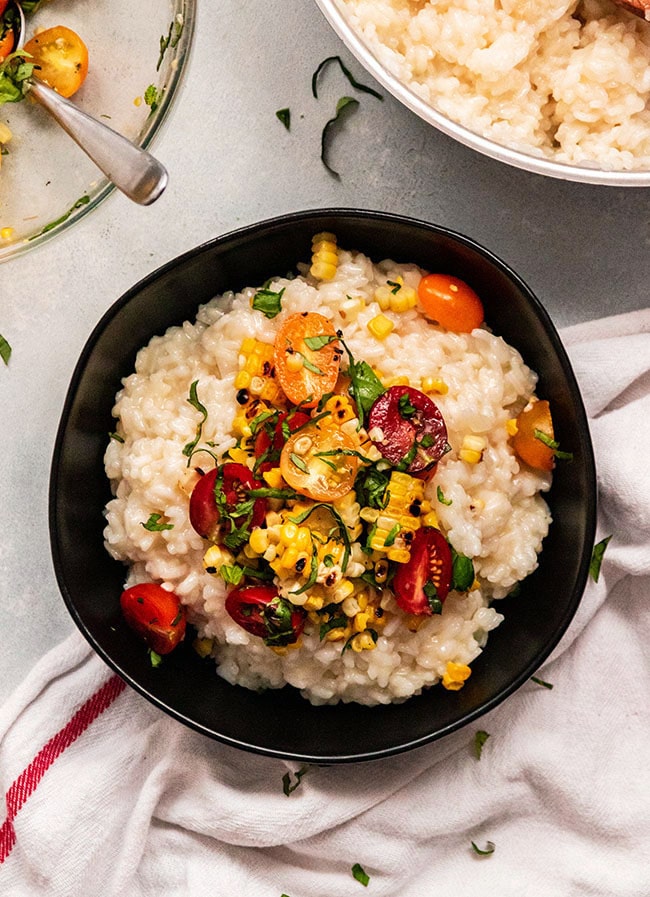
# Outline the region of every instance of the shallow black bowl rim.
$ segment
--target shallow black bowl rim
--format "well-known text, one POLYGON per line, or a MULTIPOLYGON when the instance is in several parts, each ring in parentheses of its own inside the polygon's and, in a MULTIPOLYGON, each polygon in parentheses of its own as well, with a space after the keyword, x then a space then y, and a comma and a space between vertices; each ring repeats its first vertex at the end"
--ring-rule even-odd
POLYGON ((568 357, 554 324, 540 301, 520 276, 495 254, 469 237, 446 227, 399 214, 362 209, 332 207, 309 209, 281 215, 247 225, 206 241, 167 262, 140 280, 109 307, 90 334, 75 367, 65 399, 53 451, 49 488, 49 521, 51 550, 56 578, 66 606, 76 626, 102 660, 137 692, 168 715, 192 729, 218 741, 243 750, 278 758, 321 764, 352 762, 384 758, 422 746, 458 730, 495 708, 527 681, 549 656, 564 634, 580 603, 589 572, 590 553, 586 547, 594 541, 596 529, 596 470, 588 424, 579 388, 568 357), (588 508, 587 536, 574 588, 562 617, 558 619, 553 637, 548 640, 544 649, 504 687, 459 719, 421 737, 403 740, 387 748, 332 755, 322 755, 273 749, 266 746, 248 743, 216 731, 189 717, 154 694, 120 665, 90 632, 69 590, 64 576, 61 549, 57 534, 56 514, 62 444, 77 390, 92 352, 107 325, 135 295, 170 271, 209 250, 254 237, 260 232, 279 227, 295 226, 314 218, 337 218, 352 223, 356 221, 413 226, 451 239, 480 255, 507 276, 526 297, 544 326, 562 369, 575 409, 584 452, 585 475, 591 500, 588 508))

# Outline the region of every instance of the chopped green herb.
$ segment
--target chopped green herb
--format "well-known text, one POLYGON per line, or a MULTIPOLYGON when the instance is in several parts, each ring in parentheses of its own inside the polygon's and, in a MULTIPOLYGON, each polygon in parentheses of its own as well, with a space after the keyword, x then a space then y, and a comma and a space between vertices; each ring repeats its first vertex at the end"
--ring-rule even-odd
POLYGON ((534 431, 534 437, 540 441, 545 445, 552 450, 555 457, 560 460, 573 461, 573 453, 559 450, 559 443, 542 431, 536 428, 534 431))
POLYGON ((330 568, 335 565, 333 564, 335 563, 333 555, 329 554, 326 554, 323 559, 323 563, 326 567, 330 568))
POLYGON ((282 779, 283 785, 283 791, 286 796, 288 796, 298 788, 304 775, 309 771, 309 765, 305 763, 299 770, 294 773, 295 778, 295 782, 292 783, 290 772, 285 773, 282 779))
POLYGON ((469 590, 473 583, 475 578, 475 572, 473 562, 471 559, 459 553, 450 545, 452 557, 452 579, 450 589, 463 592, 469 590))
POLYGON ((198 380, 194 380, 191 385, 188 398, 185 400, 203 416, 197 427, 195 437, 192 441, 186 444, 181 453, 188 458, 187 467, 189 465, 192 455, 202 435, 202 428, 207 418, 208 414, 207 410, 203 404, 199 401, 197 389, 198 380))
POLYGON ((162 662, 162 657, 151 648, 148 652, 152 668, 156 668, 160 666, 162 662))
POLYGON ((347 345, 342 341, 344 347, 348 355, 349 363, 347 372, 351 381, 349 389, 349 393, 356 403, 360 429, 363 425, 365 418, 374 403, 386 390, 377 376, 367 362, 355 360, 347 345))
POLYGON ((354 878, 365 887, 367 887, 370 879, 368 875, 363 868, 359 863, 355 863, 352 867, 351 871, 354 878))
POLYGON ((392 527, 390 531, 387 535, 384 541, 384 546, 387 547, 394 545, 396 537, 399 533, 401 528, 399 522, 392 527))
POLYGON ((269 320, 275 317, 282 311, 282 305, 281 301, 285 288, 283 288, 278 292, 263 288, 257 291, 252 301, 252 308, 261 311, 269 320))
POLYGON ((250 498, 270 498, 286 500, 294 500, 300 497, 298 493, 291 489, 284 489, 268 487, 260 487, 258 488, 246 490, 250 498))
POLYGON ((399 397, 398 404, 399 412, 403 419, 407 419, 411 417, 415 414, 417 409, 413 405, 410 400, 408 393, 404 393, 399 397))
POLYGON ((66 213, 65 213, 59 218, 47 224, 38 232, 28 237, 28 241, 33 240, 42 235, 52 230, 60 224, 64 223, 72 214, 76 210, 81 207, 86 205, 90 202, 90 198, 88 195, 84 195, 77 200, 66 213))
POLYGON ((225 583, 236 585, 240 583, 244 575, 243 568, 237 565, 224 565, 219 568, 219 573, 225 583))
POLYGON ((273 425, 277 416, 277 411, 263 411, 250 422, 251 433, 254 437, 256 435, 258 430, 264 422, 274 417, 273 425))
POLYGON ((442 613, 442 602, 438 597, 437 589, 433 581, 429 580, 423 585, 422 589, 427 599, 432 614, 437 615, 442 613))
POLYGON ((291 591, 290 594, 302 594, 315 585, 318 575, 318 570, 319 566, 317 546, 312 542, 312 553, 309 576, 306 582, 299 588, 291 591))
POLYGON ((417 441, 414 440, 408 452, 404 456, 397 466, 397 471, 406 471, 409 467, 415 458, 417 453, 418 446, 417 441))
POLYGON ((613 535, 610 535, 602 540, 594 546, 590 563, 589 570, 590 575, 594 582, 598 582, 601 567, 604 554, 613 535))
POLYGON ((289 457, 293 464, 304 473, 309 473, 307 466, 303 459, 299 456, 294 453, 290 453, 289 457))
POLYGON ((164 89, 160 90, 153 84, 151 84, 144 90, 144 101, 150 108, 150 114, 154 113, 157 109, 162 101, 164 94, 164 89))
POLYGON ((340 175, 329 163, 327 159, 327 152, 332 131, 346 109, 351 109, 359 106, 358 100, 347 96, 339 98, 336 107, 335 115, 328 120, 323 129, 321 139, 321 159, 326 168, 335 178, 340 179, 340 175))
POLYGON ((532 675, 530 679, 537 684, 547 689, 552 690, 554 686, 552 684, 532 675))
POLYGON ((309 360, 306 356, 301 353, 296 353, 301 355, 303 366, 308 370, 321 376, 323 376, 323 371, 309 360))
POLYGON ((341 565, 342 572, 346 572, 351 551, 350 536, 346 525, 339 513, 332 505, 325 502, 318 502, 296 516, 288 517, 289 521, 299 525, 305 521, 315 510, 322 507, 326 509, 333 517, 337 525, 338 531, 344 544, 344 553, 341 565))
POLYGON ((320 625, 319 634, 320 641, 332 630, 338 628, 344 628, 348 622, 348 617, 344 614, 339 616, 335 616, 320 625))
POLYGON ((354 485, 357 501, 364 507, 370 507, 382 511, 387 505, 390 498, 387 488, 390 478, 390 470, 379 470, 374 464, 358 472, 354 485))
POLYGON ((480 730, 475 733, 474 744, 474 752, 478 760, 480 760, 482 752, 483 747, 487 740, 491 736, 486 731, 480 730))
POLYGON ((472 847, 476 854, 483 856, 488 856, 494 853, 495 849, 495 845, 492 841, 487 841, 484 849, 479 848, 473 840, 471 843, 472 847))
POLYGON ((437 489, 437 498, 440 503, 446 506, 452 505, 452 500, 445 497, 442 489, 438 484, 437 489))
POLYGON ((383 101, 383 96, 377 91, 360 83, 354 78, 349 70, 344 64, 340 56, 332 56, 323 60, 317 68, 312 77, 312 91, 314 98, 318 99, 317 88, 318 79, 321 72, 333 62, 337 62, 345 76, 353 87, 360 91, 368 93, 383 101))
POLYGON ((159 513, 152 513, 146 522, 140 524, 147 530, 151 532, 160 532, 166 530, 172 530, 175 526, 172 524, 160 522, 163 516, 159 513))
POLYGON ((161 65, 166 52, 168 48, 175 48, 179 41, 183 31, 184 23, 182 16, 177 16, 170 24, 168 34, 160 36, 160 55, 156 67, 156 71, 159 71, 161 65))
POLYGON ((5 57, 0 65, 0 104, 19 102, 25 97, 29 89, 30 83, 34 68, 33 64, 25 61, 26 54, 22 51, 17 51, 5 57))
MULTIPOLYGON (((352 643, 357 635, 361 633, 353 633, 348 639, 345 643, 342 649, 341 654, 346 653, 344 652, 352 648, 352 643)), ((363 631, 367 633, 372 637, 372 640, 376 643, 378 640, 378 633, 373 629, 369 628, 363 631)))
POLYGON ((394 288, 391 291, 392 294, 397 294, 403 285, 398 282, 387 280, 387 285, 388 285, 394 288))
POLYGON ((119 443, 124 443, 124 439, 121 435, 116 432, 111 432, 108 434, 110 439, 115 441, 119 443))
POLYGON ((305 344, 313 351, 318 351, 330 344, 338 340, 338 336, 325 334, 319 335, 305 337, 304 340, 305 344))
POLYGON ((423 448, 427 448, 431 447, 434 443, 433 436, 429 433, 425 433, 420 440, 420 446, 423 448))
POLYGON ((12 353, 12 349, 8 341, 0 333, 0 356, 5 364, 8 365, 12 353))
POLYGON ((290 130, 291 118, 291 113, 289 108, 284 108, 277 110, 275 114, 278 119, 284 126, 288 130, 290 130))

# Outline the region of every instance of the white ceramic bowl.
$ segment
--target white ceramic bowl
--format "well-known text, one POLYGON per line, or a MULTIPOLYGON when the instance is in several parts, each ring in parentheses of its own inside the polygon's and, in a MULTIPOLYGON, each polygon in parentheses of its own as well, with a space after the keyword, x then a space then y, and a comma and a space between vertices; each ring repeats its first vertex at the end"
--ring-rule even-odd
POLYGON ((339 36, 364 67, 397 99, 423 119, 459 142, 483 154, 515 167, 539 174, 570 181, 604 185, 645 187, 650 186, 650 170, 616 171, 600 169, 596 164, 572 165, 509 148, 484 137, 453 121, 433 108, 395 76, 380 62, 347 20, 336 0, 316 0, 323 14, 339 36))

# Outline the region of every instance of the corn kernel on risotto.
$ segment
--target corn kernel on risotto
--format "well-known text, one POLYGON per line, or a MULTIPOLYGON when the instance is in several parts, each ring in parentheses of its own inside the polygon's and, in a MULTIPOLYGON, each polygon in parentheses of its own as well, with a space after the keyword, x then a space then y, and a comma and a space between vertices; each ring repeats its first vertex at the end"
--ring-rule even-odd
MULTIPOLYGON (((128 585, 152 580, 177 593, 200 634, 196 650, 214 657, 220 677, 251 689, 293 686, 314 704, 356 701, 363 704, 400 702, 439 682, 451 690, 461 687, 492 631, 503 619, 493 605, 533 570, 551 519, 541 493, 549 489, 552 475, 520 464, 509 443, 509 424, 534 394, 536 377, 514 349, 483 326, 470 333, 451 333, 427 321, 412 301, 389 301, 399 283, 411 297, 423 274, 417 267, 385 261, 377 265, 361 254, 338 250, 336 273, 327 281, 302 268, 296 279, 275 278, 267 289, 282 293, 282 311, 272 320, 250 306, 255 288, 213 300, 200 308, 196 319, 155 338, 138 353, 135 372, 125 379, 114 409, 120 441, 111 439, 104 461, 115 497, 107 504, 105 538, 110 555, 129 564, 128 585), (287 518, 281 502, 270 501, 266 523, 236 560, 223 546, 211 546, 189 523, 188 502, 201 468, 215 467, 212 456, 202 451, 188 458, 182 449, 195 438, 201 415, 187 398, 193 382, 206 413, 200 440, 218 458, 254 464, 247 434, 234 424, 242 410, 237 398, 244 360, 242 345, 272 345, 278 330, 291 314, 317 311, 341 331, 354 359, 364 359, 388 387, 397 380, 429 393, 442 413, 451 450, 439 461, 432 481, 413 484, 425 522, 438 526, 455 551, 473 560, 475 579, 464 592, 451 590, 438 614, 414 617, 399 608, 390 589, 379 590, 360 578, 365 569, 377 570, 381 553, 361 550, 373 513, 360 507, 353 490, 333 503, 350 536, 351 550, 345 573, 334 548, 312 589, 295 594, 308 574, 288 576, 280 552, 297 542, 299 527, 283 541, 287 518), (278 590, 307 614, 304 630, 296 644, 272 648, 237 624, 225 609, 225 597, 231 588, 217 572, 226 555, 229 564, 254 563, 262 556, 270 560, 278 590), (156 513, 167 527, 151 531, 142 525, 156 513)), ((266 473, 265 484, 281 486, 277 470, 266 473)), ((396 559, 407 545, 398 538, 391 547, 396 559)), ((297 509, 314 503, 302 498, 297 509)))

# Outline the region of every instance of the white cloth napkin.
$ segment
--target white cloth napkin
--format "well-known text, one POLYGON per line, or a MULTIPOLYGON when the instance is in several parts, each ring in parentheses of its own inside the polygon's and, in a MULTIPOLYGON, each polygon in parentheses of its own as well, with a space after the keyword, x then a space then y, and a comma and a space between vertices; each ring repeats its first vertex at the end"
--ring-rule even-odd
POLYGON ((590 582, 571 627, 539 675, 554 687, 552 691, 531 682, 477 723, 440 741, 392 759, 337 767, 311 767, 288 798, 283 791, 283 775, 299 765, 239 752, 193 732, 165 716, 113 676, 77 633, 43 659, 0 712, 0 790, 7 795, 4 824, 0 808, 0 894, 10 897, 122 897, 195 895, 242 897, 342 897, 366 893, 375 897, 492 897, 647 897, 650 892, 650 763, 649 667, 650 627, 650 310, 570 328, 562 332, 588 408, 599 470, 600 522, 598 538, 612 534, 598 584, 590 582), (479 761, 472 750, 477 728, 490 733, 479 761), (357 862, 370 877, 366 889, 351 873, 357 862), (470 842, 483 849, 490 840, 496 848, 490 856, 477 856, 470 842))

